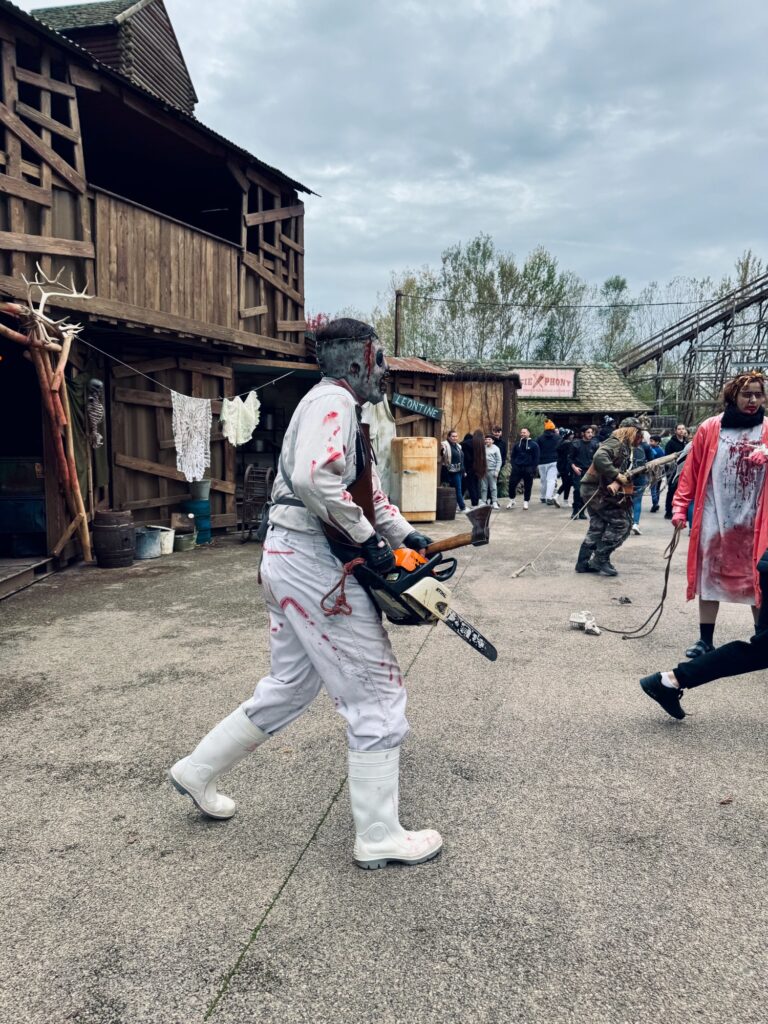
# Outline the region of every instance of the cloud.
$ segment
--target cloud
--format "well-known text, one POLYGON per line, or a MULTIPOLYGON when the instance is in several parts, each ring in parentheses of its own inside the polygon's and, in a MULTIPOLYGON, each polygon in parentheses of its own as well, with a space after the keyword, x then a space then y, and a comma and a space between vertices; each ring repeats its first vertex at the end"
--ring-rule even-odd
POLYGON ((746 245, 768 256, 768 240, 762 218, 768 96, 763 55, 768 9, 756 0, 743 0, 737 8, 712 0, 686 5, 655 0, 445 0, 437 6, 422 0, 258 0, 231 0, 214 6, 207 0, 165 0, 201 99, 197 114, 208 125, 323 194, 307 201, 307 296, 310 309, 370 308, 394 269, 438 263, 442 248, 486 230, 501 248, 522 256, 540 243, 552 250, 563 266, 596 283, 619 272, 635 287, 678 274, 720 277, 746 245))

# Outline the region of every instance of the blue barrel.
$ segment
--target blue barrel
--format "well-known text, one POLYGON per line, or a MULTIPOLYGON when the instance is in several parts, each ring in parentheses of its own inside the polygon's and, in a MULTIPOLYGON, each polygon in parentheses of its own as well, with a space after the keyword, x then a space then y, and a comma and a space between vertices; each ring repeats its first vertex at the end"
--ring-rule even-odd
POLYGON ((208 544, 211 540, 211 512, 210 499, 205 500, 189 500, 182 503, 181 507, 183 512, 193 514, 195 518, 195 524, 197 532, 197 544, 208 544))

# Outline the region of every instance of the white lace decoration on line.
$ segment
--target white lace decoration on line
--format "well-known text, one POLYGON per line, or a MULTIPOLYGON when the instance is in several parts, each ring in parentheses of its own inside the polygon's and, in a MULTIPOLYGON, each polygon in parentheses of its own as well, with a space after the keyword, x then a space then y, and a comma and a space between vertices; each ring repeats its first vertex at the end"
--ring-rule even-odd
POLYGON ((176 465, 187 481, 199 481, 203 479, 205 469, 210 466, 210 441, 212 417, 210 400, 186 396, 173 391, 171 393, 173 410, 172 427, 176 452, 176 465))

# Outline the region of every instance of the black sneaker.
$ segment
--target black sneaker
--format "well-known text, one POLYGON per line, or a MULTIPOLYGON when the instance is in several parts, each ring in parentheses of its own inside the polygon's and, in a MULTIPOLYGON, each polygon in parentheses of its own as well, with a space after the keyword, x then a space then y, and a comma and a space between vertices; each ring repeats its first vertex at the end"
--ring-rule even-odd
POLYGON ((678 688, 666 687, 662 682, 660 672, 644 677, 639 681, 643 690, 648 696, 657 701, 666 712, 672 717, 679 720, 684 718, 685 714, 679 702, 683 692, 678 688))
POLYGON ((664 518, 668 520, 672 520, 673 516, 672 512, 665 512, 664 518))
POLYGON ((696 643, 686 650, 685 654, 689 659, 693 659, 705 654, 712 652, 715 649, 713 645, 700 638, 696 643))
POLYGON ((650 510, 651 513, 655 513, 659 511, 660 506, 658 505, 653 505, 650 510))

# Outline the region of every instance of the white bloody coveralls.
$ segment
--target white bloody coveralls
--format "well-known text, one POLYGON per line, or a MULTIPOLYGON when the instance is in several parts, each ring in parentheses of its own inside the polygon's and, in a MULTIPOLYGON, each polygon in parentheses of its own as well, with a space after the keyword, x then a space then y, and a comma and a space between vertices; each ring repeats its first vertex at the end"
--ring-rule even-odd
MULTIPOLYGON (((344 384, 322 380, 300 402, 287 429, 271 499, 298 497, 305 507, 273 504, 270 511, 270 526, 264 543, 261 577, 270 620, 271 669, 242 708, 251 722, 265 733, 273 734, 301 715, 324 685, 346 723, 349 749, 364 752, 397 748, 407 734, 406 692, 402 675, 377 609, 353 575, 344 583, 351 614, 325 615, 320 600, 339 583, 343 565, 331 551, 319 520, 338 528, 357 544, 366 541, 375 532, 346 489, 357 476, 355 460, 357 430, 356 399, 344 384)), ((382 491, 374 463, 372 475, 376 531, 395 549, 413 529, 382 491)), ((325 605, 332 606, 335 593, 325 605)))

